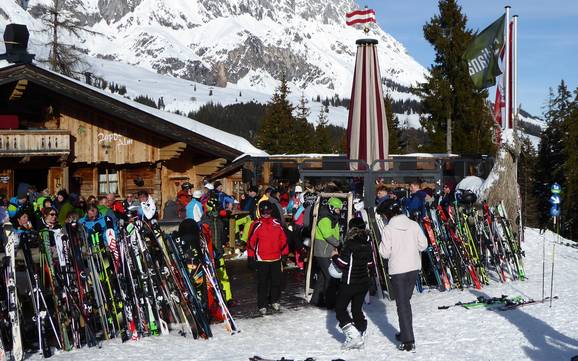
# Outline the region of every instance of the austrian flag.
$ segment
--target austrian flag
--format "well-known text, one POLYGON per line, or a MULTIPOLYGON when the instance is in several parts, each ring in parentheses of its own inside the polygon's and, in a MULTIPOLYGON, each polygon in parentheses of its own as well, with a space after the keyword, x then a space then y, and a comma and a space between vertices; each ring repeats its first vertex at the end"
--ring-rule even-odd
POLYGON ((346 14, 346 23, 348 26, 352 26, 356 24, 373 22, 374 23, 376 22, 375 13, 374 9, 364 9, 362 10, 356 10, 352 12, 346 14))

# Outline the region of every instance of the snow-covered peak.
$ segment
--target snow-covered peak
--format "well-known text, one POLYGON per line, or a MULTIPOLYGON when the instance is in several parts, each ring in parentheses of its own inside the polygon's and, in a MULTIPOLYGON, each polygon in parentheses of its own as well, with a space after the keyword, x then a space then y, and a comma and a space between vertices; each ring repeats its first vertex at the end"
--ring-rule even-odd
MULTIPOLYGON (((351 91, 357 39, 365 36, 361 30, 345 25, 345 13, 359 7, 353 0, 74 0, 60 0, 66 2, 77 20, 96 33, 84 33, 80 41, 70 38, 91 57, 110 59, 137 66, 160 73, 198 82, 212 86, 225 87, 231 84, 242 84, 246 88, 271 94, 284 72, 292 89, 308 96, 332 97, 336 94, 342 98, 348 97, 351 91)), ((402 45, 375 24, 369 35, 379 40, 378 48, 382 76, 407 87, 424 80, 425 69, 410 56, 402 45)), ((30 24, 35 30, 36 43, 41 44, 43 35, 37 19, 43 14, 39 6, 51 0, 31 0, 27 6, 28 17, 17 16, 20 22, 30 24)), ((15 19, 10 13, 4 20, 0 13, 0 26, 15 19)), ((15 0, 4 0, 11 2, 11 8, 18 7, 15 0)))

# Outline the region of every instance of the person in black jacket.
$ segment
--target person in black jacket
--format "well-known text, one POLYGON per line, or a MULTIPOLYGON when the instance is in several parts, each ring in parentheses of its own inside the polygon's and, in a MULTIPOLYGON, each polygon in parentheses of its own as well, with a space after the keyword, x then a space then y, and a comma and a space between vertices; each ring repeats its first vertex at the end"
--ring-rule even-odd
POLYGON ((369 235, 366 229, 364 221, 359 218, 354 218, 349 223, 349 230, 347 234, 345 243, 339 254, 335 253, 332 258, 332 265, 340 269, 342 274, 335 307, 336 315, 340 327, 346 336, 346 340, 341 348, 347 349, 363 347, 364 341, 364 336, 367 326, 367 321, 362 310, 364 300, 369 288, 370 281, 369 268, 373 263, 372 249, 369 240, 369 235), (347 309, 351 302, 351 317, 347 309))

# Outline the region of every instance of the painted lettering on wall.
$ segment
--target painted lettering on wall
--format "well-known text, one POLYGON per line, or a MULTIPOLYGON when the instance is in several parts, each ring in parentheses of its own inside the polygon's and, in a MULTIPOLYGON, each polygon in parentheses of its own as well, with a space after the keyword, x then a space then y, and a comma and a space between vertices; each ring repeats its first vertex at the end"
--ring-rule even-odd
POLYGON ((119 134, 115 133, 111 133, 105 134, 101 132, 97 134, 98 144, 115 143, 117 147, 118 146, 125 146, 133 144, 133 139, 127 138, 119 134))

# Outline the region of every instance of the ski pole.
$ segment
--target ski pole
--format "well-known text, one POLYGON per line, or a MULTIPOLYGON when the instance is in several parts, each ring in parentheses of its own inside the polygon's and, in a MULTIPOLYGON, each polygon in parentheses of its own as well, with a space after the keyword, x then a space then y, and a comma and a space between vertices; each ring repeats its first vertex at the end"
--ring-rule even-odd
MULTIPOLYGON (((556 242, 553 242, 552 258, 551 279, 550 300, 549 308, 550 307, 551 309, 552 305, 553 293, 554 273, 554 269, 555 251, 556 242)), ((560 223, 556 221, 558 217, 554 217, 555 228, 557 233, 557 242, 559 242, 560 234, 560 223)))
POLYGON ((543 251, 542 274, 542 303, 544 302, 545 298, 545 253, 546 249, 545 240, 545 229, 540 231, 542 234, 543 247, 543 251))

